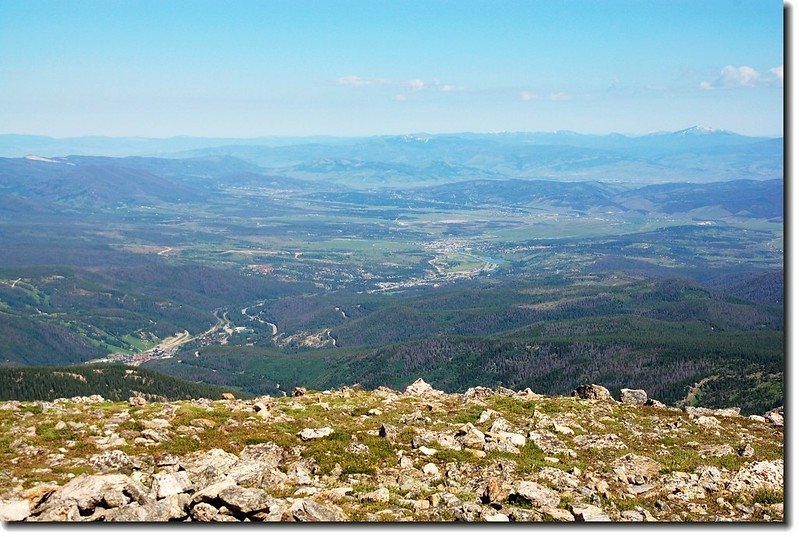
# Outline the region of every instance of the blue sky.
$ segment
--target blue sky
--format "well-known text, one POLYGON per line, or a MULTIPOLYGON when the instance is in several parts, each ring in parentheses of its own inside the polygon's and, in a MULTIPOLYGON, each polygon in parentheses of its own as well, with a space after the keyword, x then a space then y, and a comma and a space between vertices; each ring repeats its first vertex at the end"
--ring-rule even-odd
POLYGON ((782 134, 783 3, 775 0, 589 0, 503 1, 387 0, 183 1, 46 1, 0 0, 0 132, 51 135, 171 136, 358 135, 419 132, 553 131, 642 133, 678 129, 698 124, 754 135, 782 134))

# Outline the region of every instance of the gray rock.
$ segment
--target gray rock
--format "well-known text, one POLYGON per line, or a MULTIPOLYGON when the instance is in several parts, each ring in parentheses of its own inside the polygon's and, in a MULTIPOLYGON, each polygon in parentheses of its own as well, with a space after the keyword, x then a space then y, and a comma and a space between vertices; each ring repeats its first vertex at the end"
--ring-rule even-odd
POLYGON ((632 389, 622 388, 620 391, 620 396, 619 400, 623 403, 635 405, 645 405, 648 399, 646 391, 639 389, 632 389))
POLYGON ((529 481, 520 481, 515 487, 515 494, 526 500, 530 501, 534 505, 540 508, 546 506, 557 506, 560 501, 560 495, 555 491, 535 482, 529 481))
POLYGON ((212 484, 198 491, 193 495, 191 497, 190 502, 193 504, 204 502, 209 503, 218 503, 219 494, 226 489, 237 486, 234 480, 230 479, 226 479, 212 484))
POLYGON ((426 396, 435 395, 433 396, 443 395, 444 392, 432 388, 430 384, 426 383, 421 377, 405 388, 404 393, 407 395, 422 396, 426 396))
POLYGON ((782 459, 768 461, 758 461, 750 463, 741 468, 731 480, 727 488, 733 492, 752 492, 759 489, 777 490, 781 492, 784 488, 784 464, 782 459))
POLYGON ((390 491, 386 488, 382 487, 370 492, 359 495, 359 497, 362 501, 373 502, 388 502, 390 498, 390 491))
POLYGON ((151 502, 147 492, 140 484, 123 474, 109 474, 107 475, 84 475, 76 477, 52 494, 41 506, 41 511, 46 511, 53 507, 66 503, 74 503, 80 511, 84 512, 92 510, 101 505, 109 507, 118 507, 133 501, 143 504, 151 502))
POLYGON ((545 506, 541 508, 542 513, 552 518, 553 520, 561 522, 573 522, 575 519, 574 515, 569 511, 552 506, 545 506))
POLYGON ((332 435, 334 431, 331 427, 323 427, 318 429, 305 428, 297 434, 301 440, 306 441, 322 438, 332 435))
POLYGON ((190 454, 182 459, 182 465, 189 473, 193 483, 199 488, 222 478, 227 471, 239 460, 237 456, 229 453, 221 449, 216 448, 203 452, 198 452, 190 454))
POLYGON ((318 502, 311 499, 302 499, 294 502, 290 508, 290 512, 295 520, 305 522, 334 522, 347 521, 348 518, 343 510, 337 506, 318 502))
POLYGON ((510 520, 507 515, 500 513, 491 513, 493 514, 488 514, 484 516, 483 520, 487 522, 509 522, 510 520))
POLYGON ((219 499, 232 509, 245 514, 250 514, 255 512, 267 510, 273 498, 262 490, 254 488, 245 488, 238 486, 234 486, 223 489, 218 495, 219 499))
POLYGON ((192 492, 194 489, 188 474, 186 471, 181 471, 177 472, 161 472, 153 476, 153 481, 152 488, 156 498, 160 499, 183 493, 192 492))
POLYGON ((586 385, 581 385, 574 390, 571 395, 574 397, 578 397, 581 399, 586 399, 608 401, 614 401, 608 389, 600 385, 594 384, 588 384, 586 385))
POLYGON ((662 467, 660 463, 648 457, 632 454, 627 454, 615 460, 611 463, 611 467, 616 474, 625 476, 632 479, 634 484, 640 485, 649 481, 657 477, 662 467), (640 484, 635 482, 640 480, 640 484))
POLYGON ((764 418, 769 422, 777 426, 784 426, 784 407, 779 407, 769 411, 764 414, 764 418))
POLYGON ((191 508, 190 513, 193 520, 201 522, 209 522, 214 521, 214 517, 217 515, 219 510, 214 506, 207 503, 198 503, 191 508))
POLYGON ((133 464, 129 456, 125 453, 119 450, 113 450, 94 455, 89 460, 89 464, 98 471, 103 472, 111 470, 119 470, 132 468, 133 464))
POLYGON ((379 436, 383 437, 392 442, 396 442, 398 438, 399 434, 399 430, 396 426, 384 423, 382 423, 379 432, 379 436))
POLYGON ((537 478, 549 481, 556 490, 564 492, 576 489, 580 486, 580 482, 575 476, 557 468, 551 467, 544 467, 537 474, 537 478))
POLYGON ((588 504, 578 504, 570 506, 570 509, 576 521, 589 522, 610 522, 611 520, 607 514, 600 508, 596 506, 588 504))
POLYGON ((722 457, 734 453, 734 449, 730 445, 726 444, 720 444, 718 445, 704 445, 699 447, 698 451, 701 457, 722 457))
POLYGON ((257 461, 262 462, 272 467, 277 467, 285 455, 285 450, 274 443, 269 442, 246 446, 241 452, 239 457, 241 461, 257 461))
POLYGON ((462 446, 468 448, 482 450, 487 439, 486 438, 485 434, 470 423, 466 423, 456 434, 455 437, 462 446))

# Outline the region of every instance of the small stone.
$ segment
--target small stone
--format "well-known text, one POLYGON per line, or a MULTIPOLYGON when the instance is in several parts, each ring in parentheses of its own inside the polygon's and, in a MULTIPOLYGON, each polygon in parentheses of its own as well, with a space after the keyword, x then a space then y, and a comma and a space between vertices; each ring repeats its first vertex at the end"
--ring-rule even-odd
POLYGON ((440 477, 440 472, 437 466, 433 463, 428 463, 422 467, 422 472, 426 475, 433 477, 440 477))
POLYGON ((236 400, 236 396, 233 394, 229 392, 225 392, 221 394, 221 395, 223 399, 228 401, 232 401, 236 400))
POLYGON ((378 408, 371 408, 373 409, 369 409, 367 413, 368 415, 379 416, 383 414, 382 410, 381 410, 378 408))
POLYGON ((306 395, 307 392, 307 388, 303 387, 295 387, 293 391, 292 392, 292 396, 295 397, 300 397, 306 395))
POLYGON ((419 447, 419 451, 423 454, 427 456, 431 456, 436 454, 437 452, 438 454, 438 450, 424 446, 419 447))
POLYGON ((128 402, 130 406, 144 406, 147 404, 147 400, 143 397, 139 396, 133 396, 128 399, 128 402))

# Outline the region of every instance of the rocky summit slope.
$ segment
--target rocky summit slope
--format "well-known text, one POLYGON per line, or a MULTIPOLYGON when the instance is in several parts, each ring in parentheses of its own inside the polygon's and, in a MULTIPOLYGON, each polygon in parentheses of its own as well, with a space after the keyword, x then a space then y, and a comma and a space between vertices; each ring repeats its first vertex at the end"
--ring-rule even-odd
POLYGON ((783 519, 783 434, 781 409, 762 416, 741 417, 736 409, 666 408, 639 390, 622 390, 618 402, 600 385, 578 387, 572 397, 552 397, 503 389, 473 388, 462 394, 443 394, 420 379, 401 393, 384 387, 365 392, 356 387, 312 393, 298 388, 291 397, 240 400, 227 393, 225 399, 156 403, 133 397, 127 402, 108 402, 97 396, 30 403, 11 401, 0 403, 0 521, 453 521, 778 521, 783 519))

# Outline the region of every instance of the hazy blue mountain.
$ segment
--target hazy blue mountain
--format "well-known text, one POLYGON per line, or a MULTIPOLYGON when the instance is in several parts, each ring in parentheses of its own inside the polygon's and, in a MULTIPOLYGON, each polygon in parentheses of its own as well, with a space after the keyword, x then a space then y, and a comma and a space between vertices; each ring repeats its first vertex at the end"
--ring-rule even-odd
POLYGON ((205 176, 215 166, 235 166, 228 158, 239 159, 237 170, 358 185, 405 184, 410 181, 426 184, 475 179, 545 179, 636 183, 643 184, 674 182, 712 182, 741 179, 763 180, 783 177, 783 138, 753 137, 698 127, 674 132, 655 133, 643 136, 607 135, 588 135, 565 131, 549 133, 496 133, 424 134, 351 138, 289 138, 215 139, 182 137, 163 139, 90 137, 67 139, 0 135, 0 154, 19 156, 31 155, 101 154, 109 156, 165 156, 184 160, 177 170, 167 162, 130 163, 130 167, 142 167, 155 173, 205 176))
POLYGON ((126 167, 102 160, 79 164, 66 159, 33 159, 29 158, 13 159, 0 158, 0 197, 12 201, 17 199, 29 202, 42 202, 55 204, 74 209, 96 206, 123 204, 144 204, 156 201, 177 202, 200 198, 200 193, 187 185, 170 180, 145 170, 126 167))

